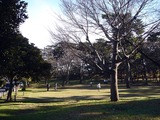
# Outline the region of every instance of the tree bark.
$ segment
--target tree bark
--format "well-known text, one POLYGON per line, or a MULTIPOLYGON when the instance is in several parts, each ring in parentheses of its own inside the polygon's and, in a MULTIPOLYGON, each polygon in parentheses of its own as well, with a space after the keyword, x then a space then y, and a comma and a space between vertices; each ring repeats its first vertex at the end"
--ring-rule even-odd
POLYGON ((126 80, 126 88, 130 88, 131 75, 131 71, 130 64, 128 60, 126 60, 126 62, 127 68, 125 82, 126 80))
POLYGON ((118 84, 118 69, 119 63, 117 63, 118 53, 118 42, 117 41, 113 41, 113 49, 112 53, 113 51, 112 61, 111 76, 111 101, 118 101, 119 99, 118 84))
POLYGON ((118 101, 119 99, 118 85, 118 77, 117 79, 118 66, 119 65, 115 64, 113 69, 111 73, 111 101, 118 101))
POLYGON ((7 96, 6 102, 11 102, 12 100, 12 95, 13 83, 13 77, 8 79, 11 79, 9 80, 10 82, 9 90, 7 96))

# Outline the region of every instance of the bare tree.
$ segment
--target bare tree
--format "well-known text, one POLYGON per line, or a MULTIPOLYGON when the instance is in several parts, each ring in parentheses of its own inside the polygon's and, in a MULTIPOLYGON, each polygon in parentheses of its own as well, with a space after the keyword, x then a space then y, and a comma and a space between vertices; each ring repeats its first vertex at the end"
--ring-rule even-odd
POLYGON ((87 47, 94 52, 97 57, 97 60, 102 64, 100 65, 96 64, 100 69, 104 70, 110 70, 111 76, 111 101, 119 101, 118 84, 118 68, 121 63, 133 56, 136 51, 139 47, 146 39, 151 32, 159 26, 160 20, 157 16, 159 14, 155 14, 159 11, 156 10, 158 4, 156 4, 156 0, 61 0, 62 5, 63 15, 59 15, 59 18, 63 25, 58 26, 56 32, 51 32, 54 40, 68 41, 78 43, 85 41, 89 44, 87 47), (97 38, 102 38, 106 40, 106 43, 109 43, 112 47, 112 51, 111 55, 112 59, 111 68, 104 66, 104 61, 103 59, 93 45, 92 41, 97 38), (135 27, 137 21, 141 22, 143 25, 135 27), (129 48, 130 49, 126 48, 126 43, 129 48), (135 39, 129 39, 133 37, 135 39), (145 31, 140 31, 143 29, 145 31), (130 38, 127 36, 131 36, 130 38))
POLYGON ((62 86, 63 86, 69 82, 69 77, 72 70, 73 72, 73 68, 77 66, 80 66, 81 62, 82 61, 78 58, 80 57, 75 56, 75 54, 77 51, 76 52, 74 48, 74 52, 72 48, 73 47, 69 47, 74 45, 75 44, 63 41, 61 42, 60 42, 53 46, 52 52, 54 60, 56 61, 56 64, 54 66, 56 70, 55 72, 57 72, 57 74, 60 78, 61 75, 62 79, 62 86))

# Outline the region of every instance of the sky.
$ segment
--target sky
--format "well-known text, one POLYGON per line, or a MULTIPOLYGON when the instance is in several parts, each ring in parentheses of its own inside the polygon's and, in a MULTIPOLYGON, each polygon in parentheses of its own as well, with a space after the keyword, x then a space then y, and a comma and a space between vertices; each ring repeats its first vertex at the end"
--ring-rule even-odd
POLYGON ((59 12, 60 10, 59 8, 60 0, 23 0, 28 3, 27 12, 27 13, 29 17, 20 27, 20 30, 23 36, 27 38, 28 38, 30 43, 34 43, 38 48, 42 49, 48 45, 50 45, 52 44, 51 40, 52 40, 50 35, 48 31, 48 29, 54 27, 54 23, 56 22, 56 19, 54 19, 54 13, 59 12))
MULTIPOLYGON (((25 1, 29 4, 28 5, 27 9, 29 18, 20 26, 20 30, 24 37, 28 38, 30 43, 34 43, 38 48, 42 49, 48 45, 52 45, 53 43, 53 38, 52 40, 50 33, 47 31, 50 29, 54 30, 54 27, 55 23, 59 23, 58 22, 55 17, 54 14, 57 13, 59 14, 60 10, 60 0, 23 0, 25 1)), ((158 1, 160 0, 156 0, 158 1)))

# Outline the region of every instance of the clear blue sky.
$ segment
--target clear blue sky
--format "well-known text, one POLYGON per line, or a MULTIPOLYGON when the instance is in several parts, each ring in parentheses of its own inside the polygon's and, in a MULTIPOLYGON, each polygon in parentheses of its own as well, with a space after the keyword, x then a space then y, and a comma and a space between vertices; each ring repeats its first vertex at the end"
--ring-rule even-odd
POLYGON ((24 36, 28 38, 30 42, 36 44, 34 45, 40 48, 44 48, 46 46, 51 44, 51 39, 50 35, 47 29, 55 26, 53 24, 55 20, 52 13, 57 12, 61 9, 59 9, 59 4, 60 0, 23 0, 25 1, 29 4, 28 5, 27 9, 29 18, 20 26, 20 30, 23 35, 24 36))

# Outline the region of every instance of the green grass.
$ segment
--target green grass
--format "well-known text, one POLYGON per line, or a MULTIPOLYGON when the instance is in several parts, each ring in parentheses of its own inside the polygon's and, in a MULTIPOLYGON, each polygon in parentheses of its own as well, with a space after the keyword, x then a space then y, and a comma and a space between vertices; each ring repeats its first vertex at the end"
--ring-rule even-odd
POLYGON ((144 87, 140 86, 138 87, 134 87, 130 89, 125 89, 122 85, 119 89, 120 95, 120 102, 110 102, 109 95, 110 91, 108 85, 103 85, 101 90, 99 92, 96 88, 96 84, 92 89, 87 85, 72 85, 65 88, 58 89, 58 91, 54 91, 52 87, 48 93, 43 86, 35 88, 28 88, 24 94, 20 91, 18 94, 17 102, 6 103, 0 102, 0 120, 160 120, 160 108, 159 110, 160 102, 159 95, 160 91, 159 87, 146 86, 144 87))

